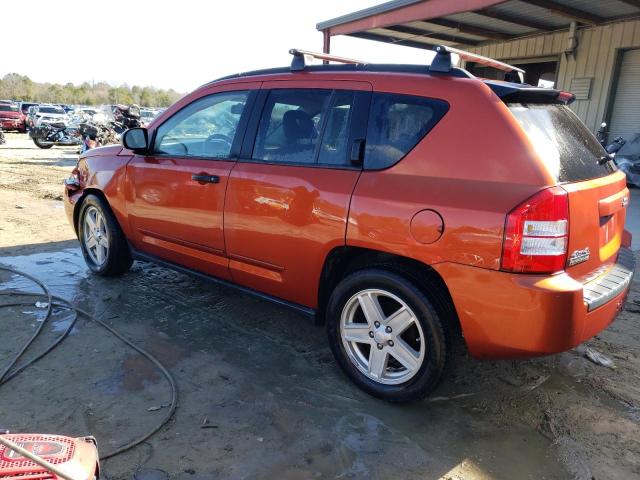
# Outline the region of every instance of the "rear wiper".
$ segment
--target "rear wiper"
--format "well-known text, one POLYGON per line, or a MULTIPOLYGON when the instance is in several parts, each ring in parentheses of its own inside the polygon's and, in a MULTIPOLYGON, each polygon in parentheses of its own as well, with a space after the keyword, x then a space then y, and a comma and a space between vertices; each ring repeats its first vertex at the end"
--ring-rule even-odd
POLYGON ((612 154, 607 154, 605 155, 600 157, 597 162, 599 166, 600 165, 603 165, 610 161, 612 161, 614 158, 612 154))

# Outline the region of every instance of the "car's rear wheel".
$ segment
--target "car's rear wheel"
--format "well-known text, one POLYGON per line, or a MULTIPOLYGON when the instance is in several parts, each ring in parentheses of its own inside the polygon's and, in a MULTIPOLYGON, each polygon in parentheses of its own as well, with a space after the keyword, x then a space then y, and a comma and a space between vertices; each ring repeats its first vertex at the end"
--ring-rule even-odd
POLYGON ((385 270, 369 269, 356 272, 346 277, 332 293, 327 310, 327 331, 331 348, 338 363, 348 376, 361 388, 370 394, 385 400, 395 402, 414 401, 425 397, 437 384, 445 367, 447 354, 445 332, 442 321, 424 292, 402 276, 385 270))
POLYGON ((95 273, 106 276, 122 274, 128 270, 132 264, 132 259, 126 239, 115 217, 106 202, 97 196, 90 194, 84 200, 81 206, 78 223, 78 234, 84 258, 89 268, 95 273))

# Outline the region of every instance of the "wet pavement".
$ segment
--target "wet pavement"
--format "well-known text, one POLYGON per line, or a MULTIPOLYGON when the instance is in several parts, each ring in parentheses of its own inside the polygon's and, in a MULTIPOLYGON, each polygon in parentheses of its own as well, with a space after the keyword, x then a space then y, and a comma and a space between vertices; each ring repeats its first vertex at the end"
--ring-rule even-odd
MULTIPOLYGON (((129 478, 137 469, 160 468, 175 478, 373 478, 436 479, 455 472, 466 473, 462 478, 570 478, 558 459, 552 442, 525 421, 507 421, 495 407, 495 376, 505 372, 499 364, 479 363, 458 354, 458 369, 427 402, 396 407, 371 398, 354 388, 335 366, 321 329, 293 311, 159 267, 136 262, 132 271, 121 278, 105 279, 88 274, 78 247, 72 246, 56 251, 4 257, 1 262, 39 277, 55 293, 100 316, 158 357, 175 374, 180 390, 179 410, 174 421, 145 444, 104 464, 110 478, 129 478)), ((161 416, 170 395, 166 383, 148 361, 125 348, 94 325, 82 320, 61 347, 0 390, 3 426, 15 431, 35 430, 73 435, 96 434, 102 449, 113 449, 151 427, 161 416)), ((0 348, 1 360, 26 337, 44 311, 35 307, 0 311, 0 327, 16 341, 0 348)), ((47 334, 38 342, 43 346, 69 322, 69 312, 56 312, 47 334)), ((527 384, 500 382, 500 399, 526 395, 527 384)), ((12 275, 2 278, 2 288, 35 290, 29 281, 12 275)))
MULTIPOLYGON (((640 283, 637 277, 625 312, 589 345, 612 358, 617 368, 609 369, 593 364, 575 351, 539 359, 523 361, 480 362, 469 358, 462 347, 455 353, 453 368, 430 398, 417 404, 397 406, 382 403, 359 391, 339 372, 328 349, 323 328, 284 308, 159 267, 136 262, 131 272, 119 278, 102 279, 89 273, 55 196, 70 165, 59 161, 68 152, 52 150, 30 167, 19 156, 1 181, 0 262, 38 276, 56 293, 106 321, 158 357, 175 375, 180 393, 176 418, 141 446, 102 464, 109 479, 154 478, 153 469, 163 470, 176 479, 472 479, 640 479, 640 283), (13 185, 22 177, 36 179, 24 188, 13 185)), ((152 428, 165 414, 171 393, 165 380, 152 365, 96 325, 81 319, 60 347, 0 389, 0 429, 97 436, 102 453, 118 447, 152 428)), ((18 308, 0 308, 0 368, 29 337, 45 314, 35 305, 18 308)), ((56 309, 44 332, 28 353, 35 356, 70 324, 70 312, 56 309)), ((634 249, 640 249, 640 190, 634 190, 626 225, 634 234, 634 249)), ((36 290, 30 281, 0 272, 0 290, 19 288, 36 290)))

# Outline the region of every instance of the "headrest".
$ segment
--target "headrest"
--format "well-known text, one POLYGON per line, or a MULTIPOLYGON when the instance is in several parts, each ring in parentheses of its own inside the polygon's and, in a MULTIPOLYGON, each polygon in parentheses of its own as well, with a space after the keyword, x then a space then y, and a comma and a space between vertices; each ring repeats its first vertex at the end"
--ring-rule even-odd
POLYGON ((305 112, 301 110, 288 110, 283 117, 283 129, 286 140, 293 142, 304 139, 312 139, 314 135, 314 130, 315 128, 310 116, 305 112))

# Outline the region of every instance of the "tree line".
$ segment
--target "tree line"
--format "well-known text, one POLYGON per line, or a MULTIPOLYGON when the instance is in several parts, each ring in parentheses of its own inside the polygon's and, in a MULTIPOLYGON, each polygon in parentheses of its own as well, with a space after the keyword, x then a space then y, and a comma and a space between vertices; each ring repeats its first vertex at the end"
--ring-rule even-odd
POLYGON ((34 82, 29 77, 14 73, 9 73, 0 79, 0 99, 8 99, 29 102, 63 104, 99 105, 106 104, 130 104, 135 103, 145 107, 166 107, 172 104, 183 95, 172 89, 165 90, 147 86, 146 87, 122 85, 115 87, 105 82, 100 82, 92 84, 85 82, 79 85, 69 83, 63 84, 34 82))

